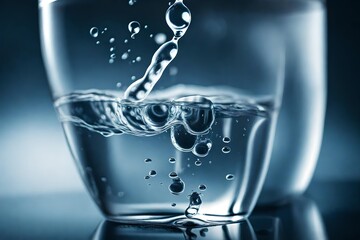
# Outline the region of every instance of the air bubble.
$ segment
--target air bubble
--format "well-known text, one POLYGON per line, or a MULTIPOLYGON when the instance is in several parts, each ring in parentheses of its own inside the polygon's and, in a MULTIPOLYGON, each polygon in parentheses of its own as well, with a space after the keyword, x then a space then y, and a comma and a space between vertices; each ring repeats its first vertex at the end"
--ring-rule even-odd
POLYGON ((136 76, 132 76, 131 79, 132 80, 134 81, 136 78, 136 76))
POLYGON ((173 172, 169 173, 169 175, 170 178, 174 178, 178 177, 177 173, 176 172, 173 172))
POLYGON ((171 206, 174 207, 176 206, 176 203, 172 203, 171 206))
POLYGON ((205 191, 207 189, 206 185, 202 184, 201 185, 200 184, 198 188, 200 189, 198 190, 205 191))
POLYGON ((109 41, 109 43, 113 43, 115 40, 115 38, 110 38, 109 41))
POLYGON ((170 192, 175 195, 177 195, 183 192, 185 188, 185 183, 178 177, 173 179, 172 178, 173 182, 169 187, 170 192))
POLYGON ((231 152, 231 148, 227 146, 226 146, 222 148, 222 152, 226 154, 230 153, 231 152))
POLYGON ((138 58, 137 56, 135 60, 138 62, 142 61, 141 60, 141 57, 139 55, 138 58))
POLYGON ((146 180, 150 179, 150 175, 149 177, 148 175, 143 178, 146 180))
POLYGON ((203 157, 207 156, 211 149, 212 145, 212 143, 210 139, 205 139, 207 140, 203 140, 196 144, 192 151, 195 155, 199 157, 203 157))
POLYGON ((100 43, 100 41, 96 41, 96 44, 99 45, 100 43))
POLYGON ((224 143, 230 143, 231 140, 230 137, 224 137, 223 140, 224 143))
POLYGON ((157 175, 157 172, 155 170, 151 170, 149 173, 149 176, 153 177, 157 175))
POLYGON ((171 128, 171 139, 173 144, 175 148, 181 151, 188 152, 192 150, 197 140, 197 136, 192 134, 188 133, 183 125, 176 125, 171 128))
POLYGON ((236 177, 232 174, 227 174, 225 178, 227 178, 225 179, 230 181, 234 179, 236 177))
POLYGON ((134 40, 136 33, 137 35, 140 31, 140 23, 136 21, 133 21, 129 23, 128 26, 128 30, 129 30, 131 34, 131 38, 133 38, 134 40))
POLYGON ((199 159, 195 161, 195 165, 197 166, 201 166, 202 164, 202 163, 199 159))
POLYGON ((89 32, 91 36, 95 38, 98 37, 99 33, 99 32, 98 28, 94 27, 92 27, 89 32))
POLYGON ((109 59, 109 62, 110 64, 114 63, 114 59, 110 58, 112 59, 109 59))
POLYGON ((165 34, 163 33, 159 33, 155 35, 154 39, 156 43, 160 45, 164 43, 165 42, 167 38, 165 34))
POLYGON ((175 163, 176 162, 175 158, 171 157, 170 159, 169 157, 169 162, 171 163, 175 163))
POLYGON ((117 58, 116 57, 116 54, 114 53, 113 53, 109 56, 113 59, 117 58))
POLYGON ((110 52, 113 52, 115 49, 115 47, 111 47, 110 50, 110 52))
POLYGON ((120 88, 122 85, 119 81, 116 85, 117 88, 120 88))
POLYGON ((144 160, 145 163, 149 163, 153 161, 151 160, 153 159, 147 158, 144 160))

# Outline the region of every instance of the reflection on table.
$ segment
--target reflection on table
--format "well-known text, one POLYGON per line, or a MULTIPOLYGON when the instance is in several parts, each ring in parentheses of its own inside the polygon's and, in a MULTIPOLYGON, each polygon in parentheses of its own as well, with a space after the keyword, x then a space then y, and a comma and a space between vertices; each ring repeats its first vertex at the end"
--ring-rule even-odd
POLYGON ((122 240, 142 239, 173 240, 181 239, 190 240, 196 239, 219 240, 278 240, 283 239, 306 240, 323 240, 327 239, 322 219, 317 207, 313 201, 304 197, 299 196, 288 203, 282 206, 264 209, 256 209, 252 216, 249 220, 238 223, 208 227, 189 226, 183 227, 169 227, 146 225, 132 225, 122 224, 106 221, 100 223, 92 237, 93 240, 117 239, 122 240))

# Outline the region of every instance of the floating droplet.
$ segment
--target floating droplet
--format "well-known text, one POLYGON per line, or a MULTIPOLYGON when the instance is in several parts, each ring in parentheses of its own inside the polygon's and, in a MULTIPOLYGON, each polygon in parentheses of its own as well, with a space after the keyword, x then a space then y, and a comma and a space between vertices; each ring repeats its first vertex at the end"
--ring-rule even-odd
POLYGON ((109 41, 109 43, 113 43, 115 40, 115 38, 110 38, 109 41))
POLYGON ((170 159, 169 157, 169 162, 171 163, 175 163, 176 162, 175 158, 171 157, 170 159))
POLYGON ((230 137, 224 137, 223 140, 224 143, 230 143, 231 140, 230 137))
POLYGON ((99 45, 100 43, 100 41, 96 41, 96 44, 99 45))
POLYGON ((195 161, 195 165, 197 166, 201 166, 202 164, 202 163, 199 159, 195 161))
POLYGON ((110 52, 113 52, 115 49, 115 47, 111 47, 110 50, 110 52))
POLYGON ((92 27, 89 32, 91 36, 95 38, 98 37, 99 33, 99 32, 98 28, 94 27, 92 27))
POLYGON ((122 85, 119 81, 116 85, 117 88, 120 88, 122 85))
POLYGON ((230 181, 234 179, 236 177, 232 174, 227 174, 225 178, 227 178, 225 179, 230 181))
POLYGON ((135 76, 132 76, 131 79, 132 80, 134 81, 136 78, 135 76))
POLYGON ((129 0, 128 4, 131 6, 135 4, 136 2, 136 0, 129 0))
POLYGON ((175 195, 177 195, 183 192, 185 188, 185 183, 178 177, 173 179, 172 178, 173 182, 169 187, 170 192, 175 195))
POLYGON ((178 177, 177 173, 176 172, 173 172, 169 173, 169 175, 170 178, 174 178, 178 177))
POLYGON ((202 203, 202 201, 199 193, 195 192, 193 192, 190 196, 189 201, 189 205, 185 212, 185 216, 188 218, 192 218, 193 217, 197 214, 202 203))
POLYGON ((207 187, 205 186, 207 185, 202 184, 200 185, 199 186, 199 190, 204 191, 205 191, 207 187))
POLYGON ((117 58, 116 57, 116 54, 114 53, 113 53, 109 56, 113 59, 117 58))
POLYGON ((156 43, 160 45, 164 43, 165 42, 167 38, 165 34, 163 33, 159 33, 155 35, 154 39, 156 43))
POLYGON ((156 176, 157 172, 155 170, 151 170, 149 173, 150 176, 152 177, 156 176))
POLYGON ((136 21, 131 21, 128 25, 128 30, 129 30, 131 34, 131 38, 133 38, 134 40, 136 33, 137 35, 140 31, 140 23, 136 21))
POLYGON ((173 66, 169 68, 169 74, 170 76, 174 76, 177 75, 178 71, 177 67, 173 66))
POLYGON ((153 34, 150 34, 149 37, 152 38, 153 36, 153 34))
POLYGON ((149 163, 153 161, 151 160, 153 159, 147 158, 144 160, 145 163, 149 163))
POLYGON ((231 148, 227 146, 226 146, 222 148, 222 152, 226 154, 230 153, 231 152, 231 148))
POLYGON ((110 58, 112 59, 109 59, 109 62, 110 64, 114 63, 114 59, 110 58))
POLYGON ((123 192, 118 192, 117 194, 119 198, 124 197, 125 193, 123 192))
POLYGON ((138 58, 137 56, 135 60, 138 62, 142 61, 141 60, 141 57, 139 55, 138 58))
POLYGON ((129 56, 128 53, 126 53, 126 52, 122 54, 121 58, 122 60, 126 60, 128 57, 129 56))

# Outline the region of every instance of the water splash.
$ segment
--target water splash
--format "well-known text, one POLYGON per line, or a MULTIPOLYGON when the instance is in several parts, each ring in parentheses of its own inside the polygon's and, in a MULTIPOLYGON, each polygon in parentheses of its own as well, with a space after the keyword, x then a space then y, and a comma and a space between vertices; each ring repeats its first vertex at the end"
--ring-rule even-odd
POLYGON ((185 211, 185 216, 188 218, 192 218, 196 215, 197 215, 199 210, 202 203, 202 200, 200 194, 196 192, 193 192, 189 197, 189 204, 188 208, 185 211))
MULTIPOLYGON (((190 10, 183 4, 182 0, 176 0, 168 9, 166 13, 166 21, 168 25, 172 30, 174 34, 173 39, 161 45, 157 51, 153 55, 151 63, 147 69, 143 77, 137 80, 128 87, 124 95, 124 99, 132 101, 143 101, 148 95, 157 82, 161 77, 164 71, 168 65, 176 56, 178 52, 178 40, 184 35, 187 30, 189 26, 191 21, 191 17, 190 10)), ((129 23, 129 29, 130 33, 135 28, 131 27, 129 23)), ((140 32, 140 23, 138 29, 140 32)))

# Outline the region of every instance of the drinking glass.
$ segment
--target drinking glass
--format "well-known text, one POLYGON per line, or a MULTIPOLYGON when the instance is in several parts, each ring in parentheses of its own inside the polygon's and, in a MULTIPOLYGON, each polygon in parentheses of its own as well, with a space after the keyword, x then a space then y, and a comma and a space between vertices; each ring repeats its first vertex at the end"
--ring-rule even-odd
POLYGON ((282 19, 286 13, 278 1, 264 1, 210 0, 205 2, 185 0, 168 1, 118 0, 40 0, 39 5, 42 46, 45 63, 56 110, 63 127, 68 144, 82 179, 94 201, 107 219, 127 223, 148 223, 185 225, 190 224, 209 225, 236 222, 247 218, 254 207, 264 181, 269 162, 277 114, 281 101, 286 53, 281 27, 282 19))

